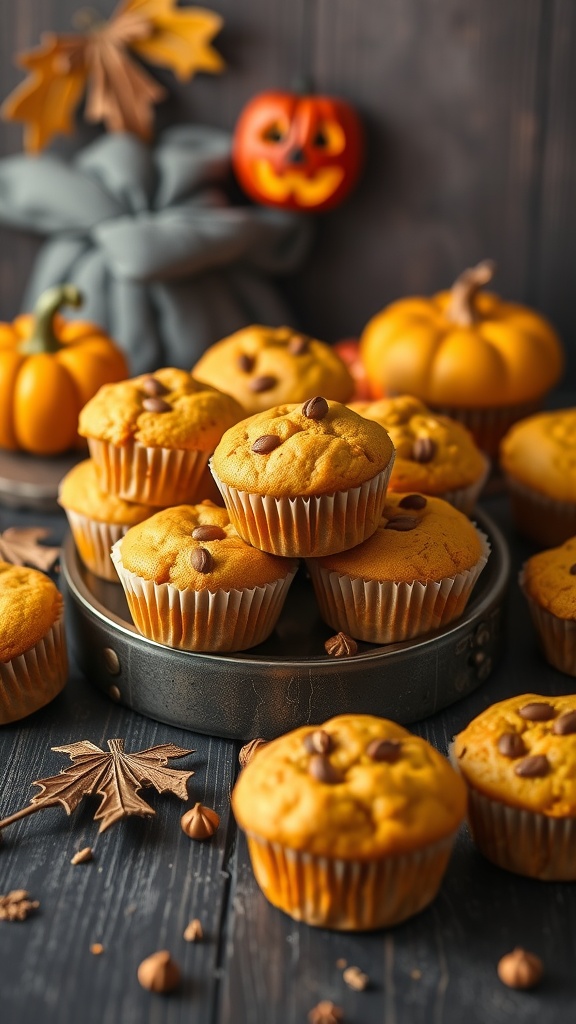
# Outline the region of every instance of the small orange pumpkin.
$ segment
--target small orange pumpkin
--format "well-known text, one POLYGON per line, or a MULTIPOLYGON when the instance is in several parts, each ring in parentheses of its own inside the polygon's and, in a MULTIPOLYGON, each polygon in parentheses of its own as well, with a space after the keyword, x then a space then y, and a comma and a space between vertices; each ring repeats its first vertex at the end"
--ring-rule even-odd
POLYGON ((80 321, 68 322, 57 313, 62 305, 81 306, 82 296, 74 286, 61 284, 41 294, 33 314, 19 315, 12 324, 0 322, 0 447, 12 450, 23 450, 39 455, 53 455, 86 443, 77 433, 78 416, 81 408, 103 384, 122 380, 128 376, 128 368, 123 355, 108 336, 96 325, 80 321))
POLYGON ((244 108, 236 125, 232 154, 234 170, 241 186, 250 197, 261 203, 293 210, 318 211, 334 207, 346 197, 355 184, 361 169, 364 149, 362 125, 354 109, 343 100, 329 96, 270 91, 256 95, 244 108))

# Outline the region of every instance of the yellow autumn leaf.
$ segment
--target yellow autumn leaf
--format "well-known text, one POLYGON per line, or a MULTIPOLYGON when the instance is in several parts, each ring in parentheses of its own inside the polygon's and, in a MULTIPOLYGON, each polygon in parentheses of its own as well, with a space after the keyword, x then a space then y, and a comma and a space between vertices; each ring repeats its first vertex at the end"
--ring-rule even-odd
POLYGON ((179 79, 187 80, 197 72, 219 73, 226 67, 223 59, 210 43, 223 26, 223 19, 216 13, 200 7, 177 7, 174 0, 127 0, 118 10, 117 14, 138 13, 151 23, 152 30, 148 36, 131 42, 131 49, 145 61, 170 68, 179 79))

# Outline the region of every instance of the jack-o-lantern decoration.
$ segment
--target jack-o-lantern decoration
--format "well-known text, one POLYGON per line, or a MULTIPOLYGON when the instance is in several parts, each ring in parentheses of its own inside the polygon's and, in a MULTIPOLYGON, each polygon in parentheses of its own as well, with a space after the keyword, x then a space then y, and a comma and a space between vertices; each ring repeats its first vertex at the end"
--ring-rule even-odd
POLYGON ((291 210, 316 212, 334 207, 347 196, 357 181, 363 161, 364 145, 362 125, 356 112, 347 102, 335 97, 279 91, 262 93, 253 98, 242 111, 236 127, 233 146, 233 165, 240 184, 247 194, 258 202, 291 210))

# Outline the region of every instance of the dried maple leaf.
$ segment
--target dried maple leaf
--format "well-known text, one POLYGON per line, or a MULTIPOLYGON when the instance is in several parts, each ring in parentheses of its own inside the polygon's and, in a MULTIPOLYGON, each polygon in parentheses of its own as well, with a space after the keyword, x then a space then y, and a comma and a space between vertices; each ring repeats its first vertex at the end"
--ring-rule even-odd
POLYGON ((47 536, 50 531, 37 527, 10 527, 0 534, 0 559, 20 566, 27 565, 48 572, 53 566, 59 557, 60 549, 39 544, 38 541, 47 536))
POLYGON ((172 792, 183 800, 188 800, 187 780, 195 773, 166 767, 168 761, 194 752, 168 743, 133 753, 124 752, 124 739, 107 740, 110 753, 104 752, 101 748, 86 740, 51 749, 68 754, 74 764, 57 775, 36 781, 32 784, 40 787, 42 792, 32 797, 29 805, 0 822, 0 828, 38 810, 61 804, 69 816, 85 795, 94 794, 103 797, 93 819, 101 821, 100 833, 122 818, 130 815, 151 816, 156 812, 138 794, 143 787, 154 787, 159 793, 172 792))
POLYGON ((140 14, 146 18, 152 26, 150 34, 134 41, 130 46, 143 59, 151 63, 170 68, 179 79, 187 80, 197 72, 219 73, 226 67, 221 56, 210 44, 222 27, 224 21, 217 13, 198 7, 182 8, 176 6, 174 0, 128 0, 118 8, 118 13, 140 14))

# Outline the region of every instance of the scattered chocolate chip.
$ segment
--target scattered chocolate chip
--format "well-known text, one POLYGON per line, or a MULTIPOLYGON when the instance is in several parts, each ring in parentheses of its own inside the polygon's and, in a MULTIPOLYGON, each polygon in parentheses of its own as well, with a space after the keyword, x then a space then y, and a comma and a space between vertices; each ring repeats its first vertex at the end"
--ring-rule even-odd
POLYGON ((323 419, 327 414, 329 410, 329 407, 326 399, 320 396, 315 396, 304 403, 302 407, 302 414, 307 418, 318 421, 323 419))
POLYGON ((170 404, 160 397, 148 397, 143 400, 142 405, 144 410, 154 413, 161 413, 171 411, 172 407, 170 404))
POLYGON ((255 440, 250 449, 255 453, 264 455, 270 453, 283 443, 278 435, 263 435, 255 440))
POLYGON ((554 708, 550 704, 541 702, 532 702, 522 707, 518 710, 518 714, 524 719, 530 721, 546 721, 554 717, 556 713, 554 708))
POLYGON ((148 396, 153 397, 157 397, 166 394, 169 390, 156 378, 152 376, 148 377, 142 382, 141 387, 142 391, 148 396))
POLYGON ((245 353, 243 353, 238 357, 237 364, 242 373, 251 373, 254 367, 255 361, 254 357, 249 355, 245 353))
POLYGON ((418 521, 415 517, 404 515, 396 516, 388 521, 385 528, 399 532, 407 532, 413 530, 418 525, 418 521))
POLYGON ((314 754, 311 758, 309 765, 309 772, 317 781, 329 784, 336 784, 342 782, 343 778, 339 770, 332 764, 328 758, 322 754, 314 754))
POLYGON ((192 532, 192 539, 199 541, 208 541, 224 539, 226 536, 225 530, 218 526, 207 524, 194 528, 192 532))
POLYGON ((195 942, 203 939, 203 931, 201 923, 199 919, 192 919, 189 923, 184 931, 183 936, 184 940, 188 942, 195 942))
POLYGON ((310 754, 316 753, 323 754, 328 754, 333 750, 334 746, 333 739, 325 730, 318 729, 306 735, 303 742, 306 751, 310 754))
POLYGON ((514 770, 515 774, 521 777, 530 778, 543 777, 547 775, 550 769, 550 764, 546 755, 533 755, 526 757, 515 765, 514 770))
POLYGON ((541 959, 534 954, 518 947, 500 959, 497 968, 497 972, 500 979, 507 986, 516 989, 528 989, 534 987, 541 980, 543 973, 543 965, 541 959))
POLYGON ((366 750, 369 757, 378 762, 394 763, 399 759, 401 751, 402 742, 391 740, 381 740, 375 739, 370 742, 366 750))
POLYGON ((369 986, 369 976, 360 969, 359 967, 351 965, 344 970, 343 975, 344 982, 351 988, 357 991, 363 991, 369 986))
POLYGON ((71 859, 70 864, 75 865, 87 863, 93 860, 93 851, 91 847, 85 847, 74 854, 71 859))
POLYGON ((412 447, 412 460, 424 464, 429 462, 433 459, 437 449, 436 443, 429 437, 421 437, 416 439, 412 447))
POLYGON ((263 375, 253 378, 250 382, 249 386, 250 390, 256 393, 260 393, 268 391, 275 387, 278 379, 270 375, 263 375))
POLYGON ((305 353, 309 350, 310 338, 301 334, 293 334, 289 340, 288 347, 289 352, 293 355, 300 355, 305 353))
POLYGON ((344 1020, 344 1012, 341 1007, 328 1000, 323 1000, 310 1010, 308 1014, 308 1018, 309 1024, 341 1024, 344 1020))
POLYGON ((500 754, 507 758, 514 759, 521 757, 526 753, 526 748, 523 739, 518 733, 512 732, 500 734, 497 743, 497 748, 500 754))
POLYGON ((398 507, 411 510, 422 510, 427 504, 427 500, 422 494, 410 494, 401 499, 398 504, 398 507))
POLYGON ((239 763, 241 768, 244 768, 251 762, 255 755, 262 746, 266 745, 266 741, 262 738, 254 738, 242 747, 238 756, 239 763))
POLYGON ((555 721, 552 728, 552 732, 557 735, 566 735, 576 733, 576 710, 563 713, 555 721))
POLYGON ((569 573, 572 575, 576 575, 576 563, 569 568, 569 573))
POLYGON ((203 574, 207 574, 213 571, 214 565, 214 560, 212 555, 207 549, 200 547, 192 550, 190 557, 190 561, 193 569, 203 574))
POLYGON ((356 654, 358 649, 358 645, 354 639, 343 632, 339 632, 334 636, 330 638, 325 642, 324 646, 327 654, 334 657, 339 657, 352 656, 356 654))
POLYGON ((153 992, 162 993, 171 992, 180 985, 181 977, 180 969, 167 950, 161 950, 151 955, 140 963, 137 973, 138 981, 142 987, 153 992))
POLYGON ((198 802, 181 817, 181 827, 185 834, 190 838, 198 840, 204 840, 213 836, 219 826, 220 818, 218 814, 212 809, 202 805, 198 802))

